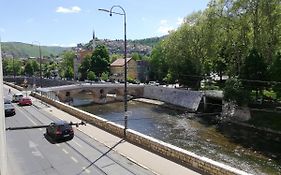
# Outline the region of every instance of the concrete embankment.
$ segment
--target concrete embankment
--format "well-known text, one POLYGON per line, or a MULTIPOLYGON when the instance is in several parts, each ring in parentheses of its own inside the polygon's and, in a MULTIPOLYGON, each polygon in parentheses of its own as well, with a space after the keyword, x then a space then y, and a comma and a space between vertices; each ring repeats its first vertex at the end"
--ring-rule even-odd
MULTIPOLYGON (((194 169, 201 173, 208 174, 221 174, 225 175, 236 174, 248 174, 242 171, 204 157, 199 156, 191 152, 182 149, 172 145, 150 137, 137 132, 127 128, 126 133, 126 141, 130 142, 143 148, 182 165, 189 168, 194 169)), ((51 99, 45 96, 41 96, 37 93, 32 93, 32 97, 33 96, 50 104, 74 116, 108 132, 119 137, 124 138, 124 127, 108 121, 104 119, 94 115, 57 101, 51 99)))

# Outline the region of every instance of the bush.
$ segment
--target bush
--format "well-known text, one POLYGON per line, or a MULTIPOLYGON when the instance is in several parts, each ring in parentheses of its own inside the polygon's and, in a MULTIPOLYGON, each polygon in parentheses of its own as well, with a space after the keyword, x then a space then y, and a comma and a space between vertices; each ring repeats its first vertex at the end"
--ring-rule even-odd
POLYGON ((250 97, 250 93, 244 88, 240 80, 239 80, 235 78, 231 78, 226 81, 224 91, 224 100, 228 102, 233 102, 240 106, 245 105, 247 105, 249 101, 250 97))

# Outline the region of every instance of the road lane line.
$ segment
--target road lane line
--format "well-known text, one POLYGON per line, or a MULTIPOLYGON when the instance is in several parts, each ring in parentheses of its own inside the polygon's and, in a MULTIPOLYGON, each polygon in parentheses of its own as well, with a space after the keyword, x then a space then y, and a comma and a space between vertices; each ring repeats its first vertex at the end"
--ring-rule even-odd
POLYGON ((70 153, 66 150, 64 149, 63 149, 61 150, 66 154, 70 153))
POLYGON ((78 163, 78 160, 71 156, 71 159, 76 163, 78 163))
POLYGON ((77 142, 75 140, 71 140, 80 147, 82 148, 82 145, 81 145, 77 142))
POLYGON ((85 167, 81 167, 83 168, 83 172, 84 170, 87 174, 91 174, 89 173, 92 172, 85 167))

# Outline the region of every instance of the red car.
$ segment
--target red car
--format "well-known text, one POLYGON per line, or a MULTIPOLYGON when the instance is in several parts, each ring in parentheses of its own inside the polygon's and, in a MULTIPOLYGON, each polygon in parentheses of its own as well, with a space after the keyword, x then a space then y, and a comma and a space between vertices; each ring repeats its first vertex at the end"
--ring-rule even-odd
POLYGON ((22 97, 18 103, 20 105, 32 105, 32 102, 30 98, 28 97, 22 97))

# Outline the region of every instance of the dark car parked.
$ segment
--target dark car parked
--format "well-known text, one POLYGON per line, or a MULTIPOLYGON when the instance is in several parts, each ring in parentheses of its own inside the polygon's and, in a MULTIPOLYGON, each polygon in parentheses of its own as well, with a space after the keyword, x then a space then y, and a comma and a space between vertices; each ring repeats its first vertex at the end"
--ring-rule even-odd
POLYGON ((5 114, 5 118, 6 117, 12 116, 16 114, 14 106, 10 103, 4 103, 5 114))
POLYGON ((72 126, 68 123, 65 121, 55 121, 57 122, 52 122, 46 129, 46 135, 54 141, 67 141, 71 140, 74 136, 74 132, 72 126))

